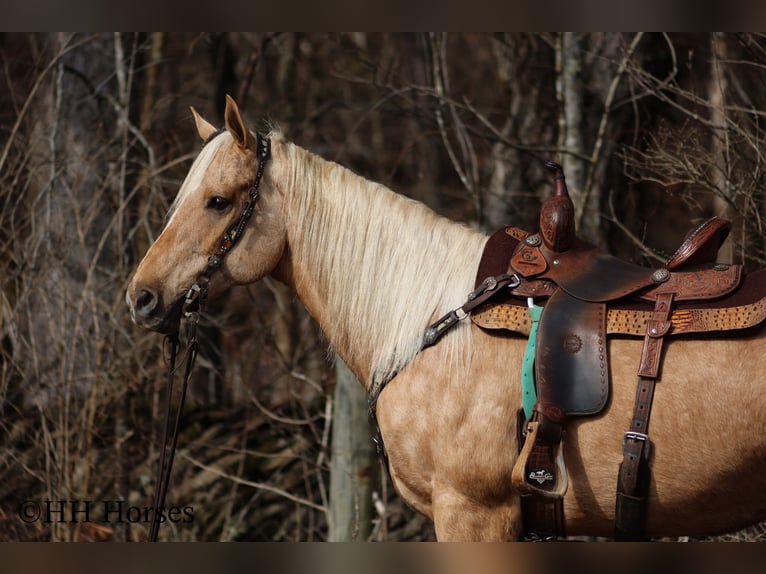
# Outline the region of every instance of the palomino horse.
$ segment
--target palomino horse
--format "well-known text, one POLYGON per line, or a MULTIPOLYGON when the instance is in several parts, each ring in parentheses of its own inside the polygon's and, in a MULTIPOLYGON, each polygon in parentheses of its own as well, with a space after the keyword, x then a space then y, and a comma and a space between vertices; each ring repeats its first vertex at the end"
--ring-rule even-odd
MULTIPOLYGON (((436 215, 428 208, 286 141, 280 133, 271 133, 271 158, 264 168, 259 200, 240 240, 209 280, 210 297, 219 296, 232 286, 252 283, 269 274, 292 287, 334 347, 369 392, 373 384, 392 378, 377 401, 377 417, 396 490, 408 504, 434 521, 438 540, 510 540, 518 538, 521 524, 519 496, 511 486, 511 473, 517 454, 516 414, 521 404, 520 367, 527 340, 518 336, 495 336, 464 320, 437 344, 421 351, 425 327, 461 303, 473 287, 486 235, 436 215)), ((759 427, 766 419, 766 393, 762 388, 766 362, 766 341, 763 326, 718 338, 678 338, 667 343, 661 381, 656 390, 651 428, 653 481, 650 489, 646 533, 650 536, 702 535, 737 529, 766 519, 766 435, 759 427)), ((248 130, 234 101, 228 98, 225 114, 226 129, 219 132, 192 109, 199 136, 206 142, 172 205, 166 227, 138 266, 126 294, 131 313, 137 324, 166 333, 178 328, 184 296, 206 268, 226 229, 237 219, 258 167, 257 137, 248 130)), ((564 445, 570 484, 564 499, 564 515, 568 535, 611 536, 614 525, 616 472, 622 458, 622 436, 631 416, 636 386, 636 371, 642 340, 612 337, 607 347, 611 358, 611 395, 607 407, 597 416, 571 420, 564 445)))

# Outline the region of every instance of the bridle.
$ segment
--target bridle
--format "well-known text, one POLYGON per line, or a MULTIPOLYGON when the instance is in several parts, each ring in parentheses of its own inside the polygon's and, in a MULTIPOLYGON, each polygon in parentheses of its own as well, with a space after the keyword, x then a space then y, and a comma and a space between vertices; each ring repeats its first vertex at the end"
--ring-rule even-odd
MULTIPOLYGON (((187 345, 184 355, 185 364, 182 387, 171 436, 171 443, 168 449, 168 438, 170 422, 172 390, 175 377, 176 361, 180 344, 178 332, 169 336, 170 352, 166 390, 165 415, 162 434, 160 457, 156 481, 155 493, 152 505, 152 519, 149 532, 149 541, 156 542, 160 524, 165 520, 164 505, 176 450, 181 416, 189 380, 197 355, 198 343, 196 330, 200 314, 206 310, 210 278, 222 265, 226 256, 240 239, 252 215, 259 197, 259 188, 265 167, 271 156, 271 142, 268 137, 257 134, 256 154, 258 159, 258 168, 239 217, 223 234, 214 253, 209 256, 206 267, 199 275, 197 281, 188 291, 182 306, 182 318, 187 324, 187 345)), ((224 131, 220 130, 212 135, 205 144, 224 131)))
POLYGON ((241 237, 252 215, 259 196, 259 188, 265 167, 271 155, 271 144, 270 139, 257 133, 257 148, 258 168, 253 183, 248 192, 248 197, 244 203, 242 212, 238 220, 233 223, 224 233, 214 254, 209 257, 206 267, 200 275, 197 283, 190 288, 184 306, 184 316, 188 316, 189 309, 196 299, 201 306, 206 302, 210 277, 220 268, 228 252, 234 247, 241 237))

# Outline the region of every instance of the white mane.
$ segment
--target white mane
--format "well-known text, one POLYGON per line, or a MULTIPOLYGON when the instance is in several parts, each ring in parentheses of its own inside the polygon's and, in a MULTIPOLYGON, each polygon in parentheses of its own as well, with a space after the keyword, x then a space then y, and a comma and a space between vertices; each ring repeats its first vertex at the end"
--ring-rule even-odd
MULTIPOLYGON (((286 207, 288 238, 293 254, 295 267, 311 279, 326 297, 327 316, 332 318, 335 340, 330 341, 336 349, 346 351, 346 361, 367 357, 371 358, 367 384, 390 377, 411 361, 420 348, 425 327, 446 312, 462 304, 473 287, 480 257, 487 237, 466 227, 439 216, 426 206, 397 194, 383 186, 369 181, 336 164, 322 159, 292 144, 284 143, 277 134, 274 144, 283 146, 288 172, 286 207)), ((464 324, 445 337, 438 345, 449 345, 448 357, 468 361, 470 329, 464 324)))

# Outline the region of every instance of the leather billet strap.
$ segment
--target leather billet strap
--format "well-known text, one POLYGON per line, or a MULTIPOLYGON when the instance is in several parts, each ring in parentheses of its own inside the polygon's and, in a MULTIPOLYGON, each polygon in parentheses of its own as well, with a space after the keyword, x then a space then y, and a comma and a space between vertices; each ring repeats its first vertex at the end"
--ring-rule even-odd
POLYGON ((664 338, 672 326, 670 320, 673 302, 673 293, 663 293, 658 296, 652 317, 648 323, 638 374, 638 383, 633 416, 629 430, 625 433, 623 441, 623 461, 620 466, 618 478, 615 514, 615 538, 619 540, 642 540, 645 536, 646 511, 650 478, 649 457, 651 443, 648 434, 648 430, 655 385, 658 378, 664 338))

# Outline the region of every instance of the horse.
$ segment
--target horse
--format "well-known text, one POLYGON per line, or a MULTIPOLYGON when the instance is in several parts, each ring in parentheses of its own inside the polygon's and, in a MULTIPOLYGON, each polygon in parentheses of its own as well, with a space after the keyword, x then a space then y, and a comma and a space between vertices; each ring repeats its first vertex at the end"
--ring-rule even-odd
MULTIPOLYGON (((489 236, 439 215, 428 207, 297 146, 276 129, 268 135, 271 147, 252 219, 209 281, 209 297, 219 297, 234 285, 250 284, 268 275, 290 286, 322 329, 332 348, 346 363, 368 392, 382 381, 387 381, 374 406, 394 488, 408 505, 432 520, 438 541, 518 540, 522 529, 519 493, 512 486, 511 475, 519 450, 516 422, 521 401, 520 368, 527 340, 522 336, 493 334, 468 321, 461 321, 435 345, 423 349, 424 328, 461 303, 474 287, 479 261, 489 236)), ((681 337, 668 341, 652 414, 652 479, 645 532, 651 537, 703 536, 739 529, 766 519, 766 435, 758 425, 766 420, 766 331, 762 326, 714 337, 681 337)), ((138 265, 128 285, 126 300, 134 322, 165 334, 178 329, 184 298, 203 272, 222 235, 236 220, 259 167, 258 134, 248 128, 234 100, 227 96, 224 128, 218 130, 192 108, 193 121, 204 144, 179 190, 162 231, 138 265)), ((615 336, 608 341, 611 383, 609 402, 600 414, 568 421, 563 448, 570 480, 563 507, 567 536, 610 537, 614 529, 616 472, 622 459, 622 438, 632 413, 641 340, 615 336)))

